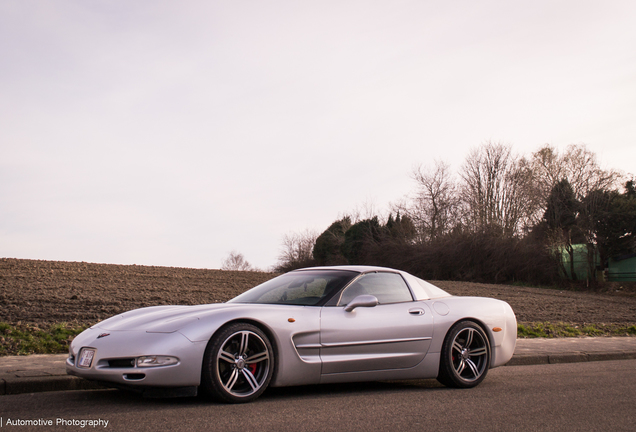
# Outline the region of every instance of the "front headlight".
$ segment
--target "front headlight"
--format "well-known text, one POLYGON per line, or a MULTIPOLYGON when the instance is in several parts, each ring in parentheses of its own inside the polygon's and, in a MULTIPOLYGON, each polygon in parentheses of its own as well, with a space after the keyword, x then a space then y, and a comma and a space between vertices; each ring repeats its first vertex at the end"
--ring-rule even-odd
POLYGON ((137 367, 152 367, 173 365, 178 363, 178 358, 169 356, 160 356, 145 356, 137 358, 136 363, 137 367))

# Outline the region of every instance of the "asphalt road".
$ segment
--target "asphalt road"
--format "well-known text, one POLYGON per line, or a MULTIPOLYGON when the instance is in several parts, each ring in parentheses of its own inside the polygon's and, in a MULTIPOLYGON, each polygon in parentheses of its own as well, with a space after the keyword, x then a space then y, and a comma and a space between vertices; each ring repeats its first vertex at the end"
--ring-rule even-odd
MULTIPOLYGON (((0 396, 0 416, 4 430, 92 430, 90 425, 81 428, 80 420, 108 420, 105 430, 120 431, 130 430, 141 431, 285 431, 374 430, 531 431, 633 431, 636 423, 636 360, 615 361, 504 367, 490 371, 485 381, 475 389, 459 390, 444 388, 433 380, 299 387, 268 390, 262 397, 253 403, 242 405, 221 405, 195 398, 152 400, 114 390, 59 392, 0 396), (40 419, 53 422, 53 426, 10 426, 7 421, 40 419), (65 427, 56 426, 58 419, 75 420, 78 425, 65 427)), ((103 422, 96 429, 104 430, 103 422)))

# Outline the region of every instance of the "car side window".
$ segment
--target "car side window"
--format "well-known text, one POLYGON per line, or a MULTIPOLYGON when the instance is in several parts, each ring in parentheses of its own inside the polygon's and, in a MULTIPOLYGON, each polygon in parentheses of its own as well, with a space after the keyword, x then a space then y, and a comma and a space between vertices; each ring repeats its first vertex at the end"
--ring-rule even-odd
POLYGON ((382 272, 365 274, 344 290, 341 296, 338 306, 345 306, 356 297, 365 294, 376 296, 379 304, 385 304, 414 301, 408 287, 401 276, 395 273, 382 272))

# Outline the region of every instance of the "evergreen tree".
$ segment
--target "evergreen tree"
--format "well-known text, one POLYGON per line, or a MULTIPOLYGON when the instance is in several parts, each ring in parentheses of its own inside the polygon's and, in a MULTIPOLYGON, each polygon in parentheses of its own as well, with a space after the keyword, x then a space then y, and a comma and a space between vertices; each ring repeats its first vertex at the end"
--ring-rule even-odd
MULTIPOLYGON (((560 256, 561 254, 561 247, 564 247, 570 258, 570 272, 572 279, 576 280, 576 274, 574 270, 574 249, 572 245, 572 232, 576 226, 576 220, 578 208, 578 202, 575 197, 573 190, 567 179, 563 179, 553 187, 548 198, 546 209, 543 218, 552 234, 553 242, 557 249, 560 256)), ((560 261, 563 271, 566 272, 561 257, 560 261)))
POLYGON ((605 196, 608 204, 602 211, 595 215, 596 217, 592 220, 594 232, 597 242, 602 262, 606 265, 609 258, 634 253, 636 253, 636 194, 633 181, 628 181, 625 186, 625 192, 621 194, 617 191, 602 192, 605 196))
POLYGON ((317 238, 313 250, 313 256, 318 265, 331 265, 346 264, 347 260, 342 253, 342 246, 345 240, 345 233, 351 226, 351 221, 348 216, 333 223, 321 234, 317 238))
POLYGON ((346 231, 344 241, 342 245, 342 254, 350 264, 371 264, 366 260, 372 247, 380 242, 380 237, 381 228, 377 216, 370 219, 363 220, 353 225, 346 231))

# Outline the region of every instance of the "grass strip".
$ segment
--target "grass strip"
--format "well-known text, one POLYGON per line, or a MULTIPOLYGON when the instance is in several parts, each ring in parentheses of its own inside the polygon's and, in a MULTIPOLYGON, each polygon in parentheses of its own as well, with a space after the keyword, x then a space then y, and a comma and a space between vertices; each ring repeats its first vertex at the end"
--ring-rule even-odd
POLYGON ((517 336, 520 338, 545 338, 568 337, 581 337, 586 336, 590 337, 607 336, 636 336, 636 325, 604 324, 594 324, 586 323, 580 324, 557 322, 559 323, 543 322, 533 322, 529 323, 518 323, 517 328, 517 336))
POLYGON ((54 324, 44 329, 34 325, 23 324, 11 325, 4 322, 0 322, 0 356, 15 355, 42 354, 51 354, 68 352, 69 345, 72 339, 88 327, 87 325, 83 325, 67 323, 62 323, 54 324))
MULTIPOLYGON (((68 347, 73 338, 90 326, 74 323, 62 323, 54 324, 44 329, 34 325, 24 324, 11 325, 0 321, 0 356, 38 354, 55 354, 68 352, 68 347)), ((522 338, 546 338, 594 336, 636 336, 636 325, 600 324, 586 324, 539 322, 531 322, 529 323, 518 323, 517 337, 522 338)))

